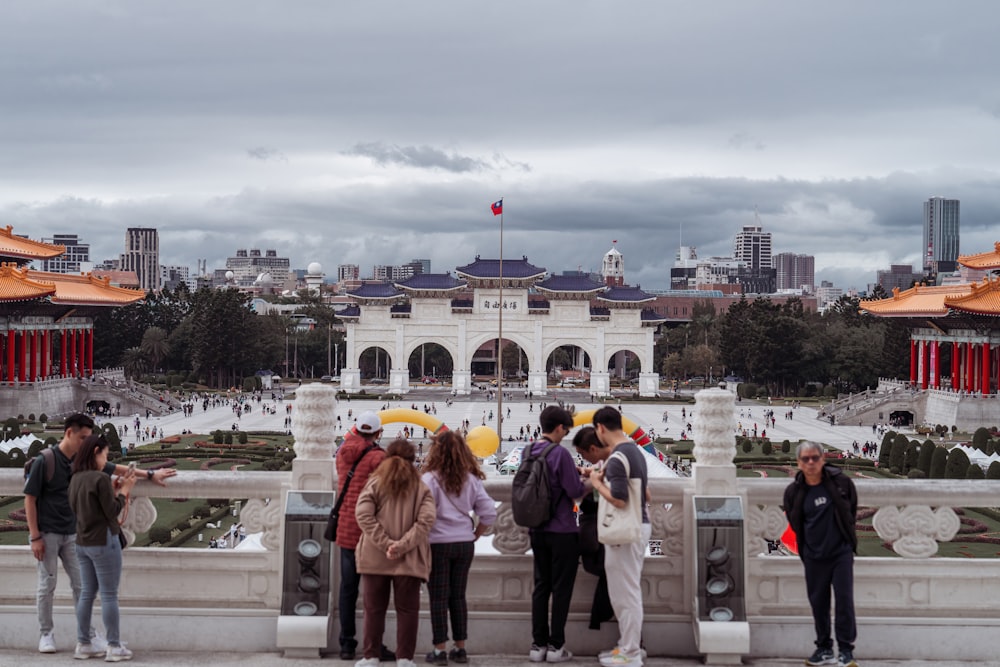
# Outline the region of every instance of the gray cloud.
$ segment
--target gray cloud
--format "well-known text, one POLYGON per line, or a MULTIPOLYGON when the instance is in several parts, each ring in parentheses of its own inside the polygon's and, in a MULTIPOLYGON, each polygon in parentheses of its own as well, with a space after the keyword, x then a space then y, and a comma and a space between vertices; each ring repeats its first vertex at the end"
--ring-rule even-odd
POLYGON ((380 165, 396 164, 411 167, 440 169, 456 173, 478 172, 492 168, 485 161, 470 157, 447 152, 428 146, 407 146, 391 145, 381 142, 357 143, 351 148, 342 152, 347 155, 367 157, 380 165))
POLYGON ((258 147, 247 149, 248 156, 254 159, 264 161, 270 160, 287 162, 288 158, 279 150, 262 146, 258 146, 258 147))

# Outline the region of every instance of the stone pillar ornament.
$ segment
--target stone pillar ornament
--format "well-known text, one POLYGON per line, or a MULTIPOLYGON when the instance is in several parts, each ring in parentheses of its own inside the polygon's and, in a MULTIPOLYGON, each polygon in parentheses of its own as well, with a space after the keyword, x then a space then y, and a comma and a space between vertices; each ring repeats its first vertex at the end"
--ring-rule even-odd
POLYGON ((333 490, 334 474, 333 460, 335 445, 336 409, 337 405, 336 392, 332 387, 317 383, 300 386, 297 390, 292 413, 292 431, 295 439, 294 448, 297 457, 293 463, 293 489, 333 490))
POLYGON ((735 438, 734 395, 725 389, 715 388, 701 391, 695 395, 696 405, 692 431, 695 443, 693 451, 695 458, 693 469, 696 494, 727 495, 736 493, 736 475, 733 463, 736 452, 735 438))

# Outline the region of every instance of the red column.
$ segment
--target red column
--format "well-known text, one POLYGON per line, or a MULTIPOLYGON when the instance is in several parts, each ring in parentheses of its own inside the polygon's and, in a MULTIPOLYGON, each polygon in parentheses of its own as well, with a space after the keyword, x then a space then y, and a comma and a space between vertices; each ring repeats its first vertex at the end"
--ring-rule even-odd
POLYGON ((921 341, 921 374, 920 372, 921 380, 921 389, 927 389, 929 384, 929 341, 921 341))
POLYGON ((965 345, 965 381, 965 390, 970 393, 973 391, 973 386, 974 352, 973 343, 969 342, 965 345))
POLYGON ((911 385, 915 384, 917 380, 917 365, 918 355, 917 342, 911 338, 910 353, 910 381, 911 385))
POLYGON ((93 374, 94 367, 93 366, 94 331, 93 328, 88 330, 87 341, 87 368, 88 374, 93 374))
POLYGON ((18 380, 23 383, 26 379, 26 368, 27 358, 26 354, 27 340, 27 331, 21 331, 20 342, 19 366, 18 371, 18 380))
POLYGON ((12 330, 8 330, 7 343, 6 342, 7 352, 7 381, 12 383, 15 378, 14 374, 15 366, 15 332, 12 330))
POLYGON ((961 353, 960 347, 957 343, 953 342, 951 344, 952 351, 951 372, 951 387, 953 391, 957 391, 960 387, 959 372, 959 365, 961 353))
POLYGON ((988 342, 981 345, 981 355, 982 359, 981 364, 981 374, 980 385, 982 393, 986 394, 990 393, 990 345, 988 342))
POLYGON ((76 344, 77 333, 75 329, 71 329, 69 333, 70 334, 69 343, 69 375, 75 378, 77 362, 76 358, 77 342, 76 344))
POLYGON ((51 374, 50 369, 50 349, 51 345, 50 334, 50 330, 47 329, 42 332, 41 369, 41 374, 42 378, 46 378, 51 374))
POLYGON ((66 377, 67 373, 67 331, 64 329, 60 331, 60 377, 66 377))
POLYGON ((85 330, 81 329, 78 335, 78 355, 77 374, 81 376, 85 376, 85 368, 84 370, 85 362, 85 330))
POLYGON ((929 362, 930 368, 930 387, 935 389, 939 388, 940 374, 939 344, 937 340, 929 342, 930 350, 930 358, 929 362))
POLYGON ((29 369, 28 380, 32 382, 37 381, 37 332, 33 330, 28 332, 28 337, 29 369))

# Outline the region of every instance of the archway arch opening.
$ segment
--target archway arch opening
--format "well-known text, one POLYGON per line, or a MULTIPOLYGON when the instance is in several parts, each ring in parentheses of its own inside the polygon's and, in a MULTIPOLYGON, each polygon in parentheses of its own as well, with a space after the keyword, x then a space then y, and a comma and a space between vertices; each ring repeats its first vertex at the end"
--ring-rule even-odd
POLYGON ((572 344, 565 344, 557 347, 547 356, 545 369, 549 380, 562 386, 586 384, 589 380, 592 361, 588 352, 580 346, 572 344))
MULTIPOLYGON (((504 382, 521 382, 527 377, 529 370, 528 356, 523 348, 515 341, 503 338, 502 367, 504 382)), ((477 348, 472 358, 471 369, 474 380, 480 382, 488 382, 497 378, 497 362, 499 355, 500 346, 497 338, 485 342, 477 348)))
POLYGON ((358 363, 362 380, 375 383, 387 383, 389 378, 389 373, 392 366, 392 361, 389 352, 383 348, 378 346, 370 346, 361 352, 358 363))
POLYGON ((451 354, 446 348, 439 344, 430 342, 418 345, 409 356, 407 364, 410 380, 429 384, 433 384, 451 379, 454 368, 454 360, 451 354))

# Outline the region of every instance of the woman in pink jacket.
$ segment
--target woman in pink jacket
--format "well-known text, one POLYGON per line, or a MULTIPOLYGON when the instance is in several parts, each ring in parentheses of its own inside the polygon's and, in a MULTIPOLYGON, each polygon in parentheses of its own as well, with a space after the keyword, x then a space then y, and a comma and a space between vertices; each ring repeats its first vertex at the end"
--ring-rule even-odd
POLYGON ((433 497, 414 466, 416 454, 415 447, 406 439, 397 439, 388 446, 385 459, 375 471, 359 496, 355 515, 362 534, 356 550, 357 573, 361 574, 364 611, 364 658, 355 663, 355 667, 378 667, 390 591, 394 596, 397 626, 397 667, 415 667, 414 656, 419 619, 419 598, 421 584, 428 579, 431 567, 429 536, 436 514, 433 497))

